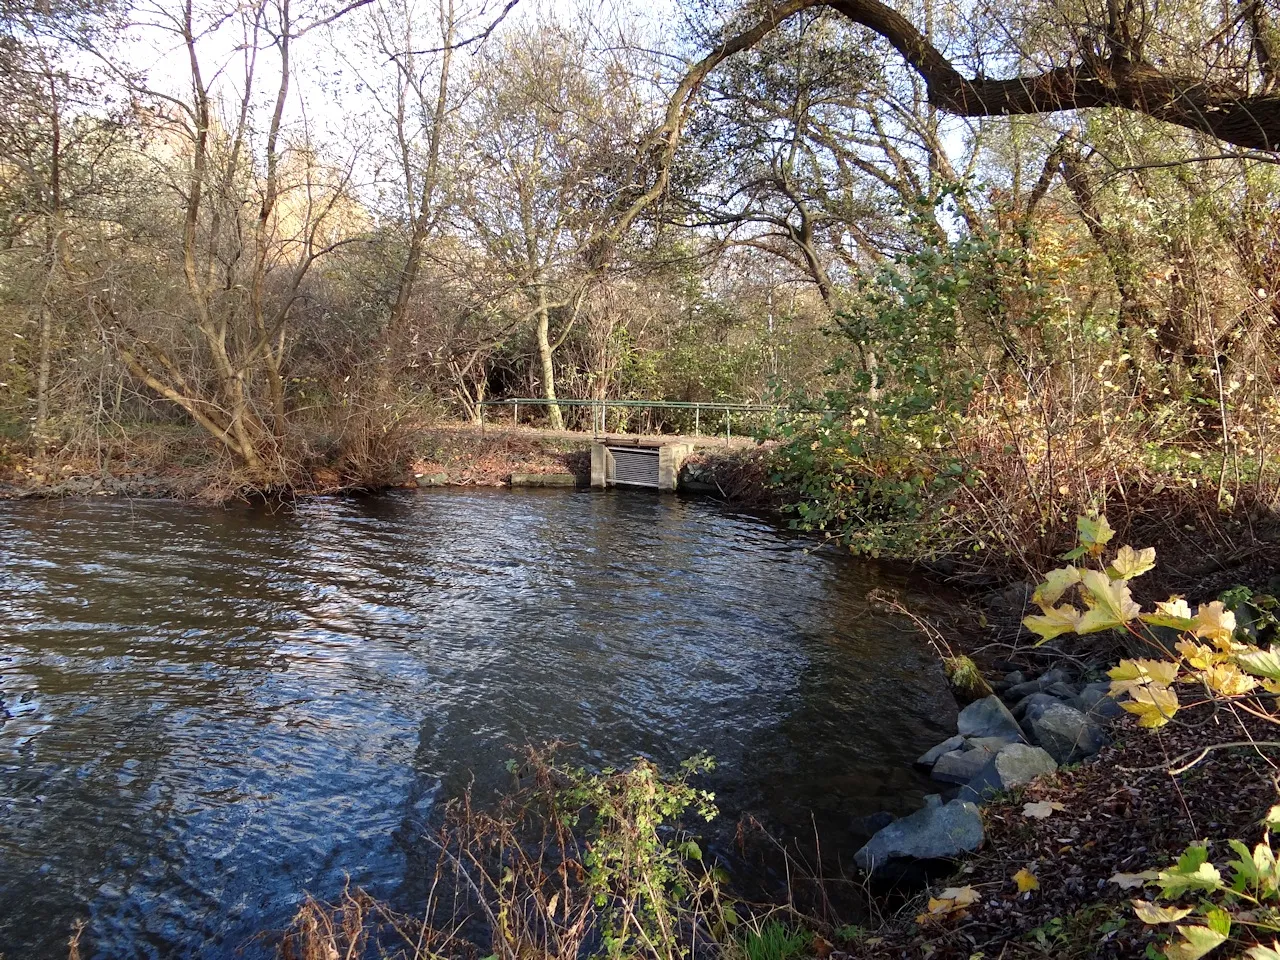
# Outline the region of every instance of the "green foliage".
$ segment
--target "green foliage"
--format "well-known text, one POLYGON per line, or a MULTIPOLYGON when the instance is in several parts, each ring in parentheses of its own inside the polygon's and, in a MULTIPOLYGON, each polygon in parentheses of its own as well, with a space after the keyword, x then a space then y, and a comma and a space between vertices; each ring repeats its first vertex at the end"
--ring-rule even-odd
POLYGON ((775 920, 767 920, 757 928, 744 930, 740 936, 740 942, 744 960, 792 960, 805 954, 813 938, 810 933, 775 920))
POLYGON ((696 878, 689 872, 689 862, 701 863, 704 855, 695 840, 672 828, 688 813, 708 823, 717 815, 713 794, 692 785, 689 778, 714 769, 713 759, 701 755, 685 761, 675 777, 665 777, 654 764, 642 759, 624 771, 609 769, 594 775, 580 769, 558 769, 568 783, 560 799, 561 809, 579 811, 570 818, 572 824, 586 821, 585 885, 599 913, 601 936, 609 958, 635 955, 642 944, 675 944, 681 904, 689 898, 696 878))
MULTIPOLYGON (((1164 906, 1137 898, 1132 903, 1138 920, 1151 925, 1176 924, 1177 937, 1165 945, 1164 954, 1170 960, 1198 960, 1229 940, 1234 925, 1239 924, 1259 931, 1280 932, 1280 876, 1269 831, 1252 850, 1240 840, 1230 839, 1227 844, 1236 856, 1227 862, 1225 875, 1210 861, 1207 843, 1190 845, 1176 863, 1165 869, 1143 875, 1148 885, 1158 889, 1158 899, 1169 901, 1195 899, 1192 906, 1164 906)), ((1249 951, 1247 955, 1256 958, 1266 958, 1268 948, 1260 947, 1249 951)), ((1279 806, 1268 815, 1268 822, 1280 816, 1279 806)))
POLYGON ((1271 592, 1256 592, 1245 586, 1237 585, 1220 594, 1219 599, 1236 617, 1237 638, 1243 642, 1274 643, 1280 633, 1280 600, 1271 592))
POLYGON ((1026 362, 1019 340, 1058 323, 1061 301, 1043 280, 1026 272, 1025 250, 994 233, 968 229, 951 238, 938 225, 970 198, 968 189, 951 187, 907 210, 914 247, 898 254, 862 284, 831 332, 838 354, 828 373, 835 385, 810 405, 823 413, 794 420, 777 431, 783 444, 774 483, 798 495, 790 510, 795 528, 828 531, 860 554, 914 557, 987 550, 1002 533, 956 521, 960 493, 980 487, 985 466, 963 439, 984 428, 975 408, 990 363, 1017 369, 1026 362))

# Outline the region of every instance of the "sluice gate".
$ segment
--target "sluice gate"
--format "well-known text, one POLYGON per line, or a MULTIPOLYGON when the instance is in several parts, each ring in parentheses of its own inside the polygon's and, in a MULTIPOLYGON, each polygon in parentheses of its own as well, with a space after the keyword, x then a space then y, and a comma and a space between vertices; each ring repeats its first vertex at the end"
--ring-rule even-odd
POLYGON ((616 438, 602 437, 593 442, 591 452, 591 486, 598 488, 617 486, 645 487, 665 492, 673 492, 677 489, 680 467, 683 461, 693 450, 693 444, 650 438, 616 438))

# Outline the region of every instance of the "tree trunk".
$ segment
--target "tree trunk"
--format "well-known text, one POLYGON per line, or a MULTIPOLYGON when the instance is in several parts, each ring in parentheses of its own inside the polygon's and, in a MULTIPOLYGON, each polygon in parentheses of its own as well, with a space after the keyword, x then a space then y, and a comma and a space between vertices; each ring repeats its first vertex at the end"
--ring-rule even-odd
MULTIPOLYGON (((550 401, 556 401, 555 379, 552 348, 549 337, 549 327, 550 319, 545 287, 540 284, 538 290, 537 329, 537 340, 545 398, 550 401)), ((553 402, 548 406, 550 427, 555 430, 564 430, 564 424, 560 407, 553 402)))

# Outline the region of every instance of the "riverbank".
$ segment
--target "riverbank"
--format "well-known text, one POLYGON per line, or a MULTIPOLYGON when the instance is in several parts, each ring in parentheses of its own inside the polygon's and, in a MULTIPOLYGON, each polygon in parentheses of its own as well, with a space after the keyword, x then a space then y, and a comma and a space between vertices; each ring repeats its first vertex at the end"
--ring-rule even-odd
MULTIPOLYGON (((1186 711, 1185 723, 1154 734, 1126 715, 1110 727, 1114 741, 1087 762, 1046 775, 999 798, 981 811, 987 839, 982 848, 962 859, 953 873, 914 897, 880 900, 876 919, 840 946, 855 960, 894 958, 966 960, 976 955, 1010 958, 1151 958, 1175 934, 1172 924, 1147 924, 1138 919, 1131 901, 1154 899, 1153 889, 1144 889, 1143 872, 1167 869, 1192 845, 1211 837, 1210 859, 1222 866, 1228 854, 1225 839, 1241 840, 1251 851, 1264 837, 1263 819, 1276 800, 1272 765, 1260 751, 1250 748, 1214 749, 1240 740, 1243 731, 1232 722, 1215 722, 1212 704, 1186 711), (936 906, 949 888, 977 896, 970 902, 950 910, 936 906)), ((1275 934, 1246 925, 1234 926, 1231 943, 1213 956, 1238 957, 1253 943, 1270 943, 1275 934)), ((1266 741, 1270 724, 1248 717, 1243 735, 1266 741)))
MULTIPOLYGON (((408 429, 403 457, 375 480, 354 475, 338 460, 320 457, 298 469, 291 496, 317 496, 405 487, 466 486, 503 487, 512 485, 513 476, 571 476, 578 486, 590 484, 590 434, 505 425, 499 426, 444 422, 408 429)), ((10 444, 0 448, 0 499, 56 498, 93 496, 158 497, 215 502, 242 498, 244 487, 233 468, 210 450, 206 437, 192 429, 150 427, 145 435, 85 453, 65 448, 51 448, 33 455, 26 445, 10 444)), ((683 472, 684 489, 760 508, 780 506, 781 498, 768 484, 768 448, 746 438, 684 437, 663 438, 694 445, 683 472)))

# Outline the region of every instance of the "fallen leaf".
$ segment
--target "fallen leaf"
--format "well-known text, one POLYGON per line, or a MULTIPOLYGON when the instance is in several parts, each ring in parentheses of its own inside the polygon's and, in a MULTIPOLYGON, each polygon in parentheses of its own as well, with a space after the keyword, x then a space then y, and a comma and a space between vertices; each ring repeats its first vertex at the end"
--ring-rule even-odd
POLYGON ((962 915, 967 907, 981 899, 978 891, 971 886, 945 888, 937 897, 930 897, 927 911, 916 916, 916 923, 923 924, 937 922, 962 915))
POLYGON ((1024 867, 1015 873, 1013 878, 1017 885, 1019 893, 1024 893, 1039 889, 1040 884, 1037 878, 1028 868, 1024 867))
POLYGON ((1165 907, 1144 900, 1136 899, 1131 901, 1135 914, 1143 923, 1150 924, 1172 923, 1185 917, 1193 912, 1193 908, 1165 907))
POLYGON ((1117 873, 1110 877, 1108 882, 1117 884, 1121 889, 1133 889, 1140 888, 1148 882, 1156 879, 1158 875, 1157 871, 1145 871, 1133 874, 1117 873))
POLYGON ((1061 811, 1065 809, 1064 805, 1056 801, 1039 801, 1037 802, 1029 802, 1023 805, 1023 815, 1027 817, 1039 819, 1044 819, 1050 816, 1056 811, 1061 811))

